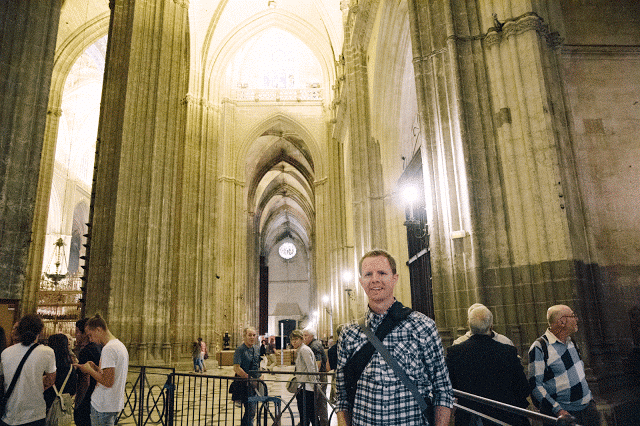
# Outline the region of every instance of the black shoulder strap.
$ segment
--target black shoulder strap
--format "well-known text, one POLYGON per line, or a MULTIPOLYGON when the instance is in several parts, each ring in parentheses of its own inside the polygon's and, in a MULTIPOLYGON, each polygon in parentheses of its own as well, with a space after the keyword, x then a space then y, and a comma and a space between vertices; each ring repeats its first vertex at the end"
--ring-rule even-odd
POLYGON ((412 394, 419 406, 422 412, 426 414, 429 408, 424 398, 420 393, 416 385, 407 375, 383 344, 366 325, 362 327, 369 340, 383 357, 387 363, 393 370, 398 377, 412 394))
MULTIPOLYGON (((353 405, 358 382, 362 373, 374 354, 375 348, 371 342, 367 341, 365 345, 348 360, 344 367, 344 371, 345 383, 350 404, 353 405)), ((403 320, 413 311, 409 308, 405 307, 397 300, 390 308, 388 313, 376 330, 375 336, 381 341, 403 320)))
MULTIPOLYGON (((548 350, 548 343, 546 337, 543 335, 535 340, 540 344, 543 354, 543 359, 545 366, 543 376, 543 381, 548 380, 549 375, 553 376, 549 369, 547 362, 549 357, 548 350)), ((533 376, 529 378, 530 392, 535 389, 536 385, 535 377, 533 376)), ((536 408, 540 409, 541 402, 536 399, 532 393, 531 400, 533 404, 536 408)))
POLYGON ((14 375, 11 383, 5 394, 4 399, 8 400, 14 389, 16 385, 19 376, 27 359, 32 352, 32 351, 40 344, 36 343, 30 347, 23 357, 14 375))
POLYGON ((543 358, 546 365, 549 356, 548 353, 548 347, 546 338, 542 337, 537 338, 536 340, 540 343, 543 353, 543 358))

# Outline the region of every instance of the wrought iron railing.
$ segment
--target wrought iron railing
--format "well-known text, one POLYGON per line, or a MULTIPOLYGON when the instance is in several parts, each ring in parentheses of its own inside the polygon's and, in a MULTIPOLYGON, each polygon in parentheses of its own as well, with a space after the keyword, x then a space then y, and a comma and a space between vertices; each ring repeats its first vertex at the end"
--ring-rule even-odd
MULTIPOLYGON (((239 424, 246 408, 244 404, 234 403, 229 392, 229 387, 235 379, 245 383, 249 381, 228 376, 219 376, 204 374, 178 373, 171 368, 142 366, 130 366, 124 408, 119 417, 118 424, 153 425, 230 425, 239 424)), ((249 380, 261 392, 250 397, 249 402, 256 404, 256 416, 255 421, 258 426, 287 425, 294 426, 300 422, 300 414, 297 409, 296 394, 285 392, 270 395, 268 389, 285 389, 284 383, 293 375, 293 371, 262 371, 262 378, 249 380)), ((454 409, 471 413, 472 421, 476 418, 488 420, 498 425, 508 426, 506 423, 459 404, 463 400, 470 400, 496 409, 500 411, 519 415, 535 421, 558 426, 578 426, 572 417, 556 418, 456 390, 453 395, 457 398, 454 409)), ((327 400, 329 423, 334 422, 335 406, 327 400)), ((305 373, 329 378, 328 385, 333 379, 333 375, 325 373, 305 373)), ((307 393, 302 393, 303 399, 307 393)))
MULTIPOLYGON (((297 410, 296 395, 285 391, 280 395, 269 395, 268 388, 276 388, 278 383, 284 390, 284 385, 293 372, 270 372, 264 371, 261 379, 246 380, 227 376, 218 376, 206 374, 178 373, 170 368, 139 366, 130 366, 128 382, 126 388, 125 406, 118 419, 118 424, 152 425, 228 425, 239 424, 245 411, 247 405, 233 402, 228 388, 233 381, 250 382, 260 390, 258 394, 250 396, 248 402, 256 405, 256 425, 289 425, 294 426, 300 422, 300 415, 297 410)), ((328 418, 334 417, 333 406, 328 404, 328 418)), ((302 393, 304 403, 307 394, 302 393)))
POLYGON ((471 409, 460 404, 460 400, 467 400, 482 404, 482 405, 494 408, 503 413, 507 412, 513 414, 546 424, 561 426, 579 426, 571 415, 558 418, 548 416, 543 414, 482 397, 472 394, 457 390, 454 390, 454 395, 458 400, 454 405, 455 409, 467 412, 472 415, 470 424, 476 424, 476 419, 484 419, 497 425, 504 426, 510 426, 509 424, 480 412, 471 409))

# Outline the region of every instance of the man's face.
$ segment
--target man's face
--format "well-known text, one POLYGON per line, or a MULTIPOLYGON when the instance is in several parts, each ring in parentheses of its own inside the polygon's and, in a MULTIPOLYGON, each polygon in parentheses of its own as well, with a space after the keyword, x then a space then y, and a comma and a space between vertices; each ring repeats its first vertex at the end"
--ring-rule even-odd
POLYGON ((244 342, 246 346, 250 347, 255 345, 257 339, 257 335, 256 331, 252 329, 247 329, 244 335, 244 342))
POLYGON ((85 330, 86 334, 89 339, 89 341, 97 344, 101 344, 101 340, 102 332, 101 328, 92 328, 86 327, 85 330))
POLYGON ((561 321, 563 321, 563 325, 569 334, 577 333, 578 329, 578 318, 576 314, 570 309, 568 309, 562 314, 561 321))
POLYGON ((302 344, 303 343, 303 339, 298 338, 294 338, 290 340, 291 344, 294 348, 294 349, 298 349, 302 344))
POLYGON ((306 345, 309 345, 313 339, 314 336, 313 335, 306 331, 304 332, 303 333, 303 340, 306 345))
POLYGON ((362 264, 360 282, 363 289, 367 295, 369 300, 377 303, 390 302, 394 298, 393 294, 394 288, 398 280, 398 275, 392 272, 391 267, 387 258, 383 256, 377 256, 375 257, 369 257, 363 260, 362 264))
POLYGON ((77 327, 76 326, 75 333, 76 345, 79 347, 85 346, 88 342, 88 338, 87 334, 81 332, 79 328, 77 327))

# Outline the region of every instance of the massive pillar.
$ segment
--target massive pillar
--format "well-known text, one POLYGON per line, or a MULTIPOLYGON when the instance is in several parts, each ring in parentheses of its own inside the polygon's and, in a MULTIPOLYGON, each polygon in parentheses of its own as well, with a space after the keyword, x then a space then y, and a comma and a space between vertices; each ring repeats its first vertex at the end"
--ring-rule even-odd
POLYGON ((353 217, 355 229, 355 248, 358 255, 363 253, 375 247, 386 247, 385 218, 382 196, 382 174, 377 143, 371 135, 369 97, 367 67, 367 51, 360 43, 360 37, 353 35, 345 43, 345 68, 346 78, 345 85, 350 135, 350 155, 352 172, 353 198, 353 217))
POLYGON ((436 320, 440 327, 451 330, 463 324, 467 306, 476 301, 483 302, 494 311, 499 331, 508 333, 524 354, 528 346, 546 327, 546 308, 561 303, 573 306, 588 322, 578 337, 596 374, 602 370, 601 348, 600 301, 588 266, 589 252, 585 238, 584 215, 576 182, 570 132, 559 69, 557 11, 553 7, 521 0, 504 0, 491 3, 409 0, 412 40, 420 116, 427 135, 424 148, 426 170, 433 201, 430 223, 436 320))
POLYGON ((177 232, 182 216, 188 213, 180 210, 182 173, 191 164, 184 159, 184 129, 185 107, 182 102, 186 94, 188 66, 188 15, 187 4, 182 1, 164 1, 115 0, 111 2, 111 18, 95 165, 96 169, 92 203, 86 310, 88 315, 99 312, 106 318, 112 330, 129 348, 132 360, 142 364, 156 360, 167 362, 172 358, 172 343, 178 323, 175 308, 180 277, 176 272, 182 239, 189 236, 177 232))
POLYGON ((35 296, 38 284, 25 287, 25 275, 31 243, 31 233, 43 141, 47 117, 47 110, 56 39, 61 7, 61 0, 37 1, 7 0, 0 2, 0 283, 0 299, 25 299, 22 312, 36 312, 35 296))

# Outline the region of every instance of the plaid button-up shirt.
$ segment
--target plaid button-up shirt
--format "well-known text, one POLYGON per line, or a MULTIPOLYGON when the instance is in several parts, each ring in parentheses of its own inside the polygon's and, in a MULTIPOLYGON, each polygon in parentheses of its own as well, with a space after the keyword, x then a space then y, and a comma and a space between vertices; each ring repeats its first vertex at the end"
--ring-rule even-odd
MULTIPOLYGON (((353 407, 349 406, 344 379, 344 365, 368 340, 358 324, 353 323, 346 326, 342 332, 338 344, 338 364, 336 373, 337 395, 337 411, 351 411, 352 426, 363 425, 407 426, 427 424, 422 417, 420 408, 411 393, 396 375, 380 354, 376 351, 363 372, 359 381, 353 407)), ((385 337, 383 344, 415 384, 422 395, 431 395, 432 404, 451 408, 453 404, 453 393, 444 357, 440 338, 434 321, 422 314, 414 311, 385 337)), ((378 315, 368 309, 366 323, 374 332, 387 314, 378 315)))

